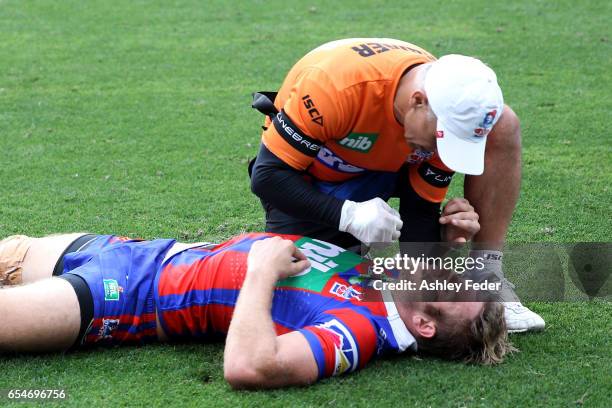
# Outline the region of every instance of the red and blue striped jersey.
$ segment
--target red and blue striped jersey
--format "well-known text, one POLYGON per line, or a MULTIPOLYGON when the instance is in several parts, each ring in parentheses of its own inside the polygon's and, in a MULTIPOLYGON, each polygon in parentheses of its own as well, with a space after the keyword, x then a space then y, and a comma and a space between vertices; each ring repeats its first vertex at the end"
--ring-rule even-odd
MULTIPOLYGON (((409 348, 415 349, 417 343, 400 318, 390 295, 375 291, 368 286, 367 265, 360 256, 329 243, 304 237, 284 235, 284 238, 292 240, 311 262, 311 267, 300 274, 278 282, 273 296, 272 317, 278 335, 298 330, 306 337, 317 362, 320 377, 340 374, 361 368, 374 357, 391 352, 401 352, 409 348)), ((165 261, 155 281, 156 307, 162 327, 170 339, 206 338, 227 333, 234 309, 247 269, 247 254, 253 242, 274 235, 263 233, 250 233, 238 236, 222 244, 187 249, 175 254, 165 261)))

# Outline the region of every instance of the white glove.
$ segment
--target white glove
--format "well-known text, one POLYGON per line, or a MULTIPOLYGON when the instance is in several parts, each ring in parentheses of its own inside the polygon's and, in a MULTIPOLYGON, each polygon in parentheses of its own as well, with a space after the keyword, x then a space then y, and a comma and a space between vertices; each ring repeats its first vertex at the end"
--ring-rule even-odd
POLYGON ((367 201, 358 203, 348 200, 345 201, 342 208, 339 229, 341 231, 350 233, 362 242, 368 245, 375 242, 392 242, 400 237, 400 233, 403 223, 398 212, 387 204, 385 201, 378 197, 367 201))

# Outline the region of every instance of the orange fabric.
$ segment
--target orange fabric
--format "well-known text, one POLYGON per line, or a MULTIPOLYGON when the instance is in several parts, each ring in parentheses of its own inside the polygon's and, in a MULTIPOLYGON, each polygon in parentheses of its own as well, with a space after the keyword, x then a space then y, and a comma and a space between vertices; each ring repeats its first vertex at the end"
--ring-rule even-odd
MULTIPOLYGON (((433 184, 424 178, 419 173, 419 167, 424 164, 419 165, 412 165, 409 169, 409 180, 411 185, 417 194, 422 198, 430 202, 439 203, 443 201, 448 191, 449 186, 440 187, 433 184)), ((431 177, 437 177, 440 182, 448 181, 450 184, 450 177, 452 177, 453 171, 445 166, 437 154, 435 154, 425 165, 430 165, 432 170, 438 169, 451 175, 452 176, 448 176, 444 174, 432 174, 431 177), (446 177, 449 177, 447 181, 446 177)))
POLYGON ((344 181, 364 170, 387 171, 397 171, 408 157, 410 150, 404 139, 404 130, 394 117, 393 102, 397 86, 403 72, 411 66, 433 61, 434 57, 426 51, 412 44, 393 39, 348 39, 325 44, 307 54, 292 68, 286 77, 275 101, 277 109, 283 109, 292 122, 305 134, 321 142, 323 146, 316 159, 299 152, 279 134, 269 120, 265 121, 268 129, 263 132, 262 140, 266 147, 282 160, 297 170, 305 170, 318 179, 326 181, 344 181))

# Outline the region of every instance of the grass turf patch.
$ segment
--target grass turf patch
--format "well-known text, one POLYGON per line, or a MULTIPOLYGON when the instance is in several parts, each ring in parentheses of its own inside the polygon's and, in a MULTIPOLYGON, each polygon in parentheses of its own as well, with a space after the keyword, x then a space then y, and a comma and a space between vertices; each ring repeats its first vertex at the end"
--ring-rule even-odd
MULTIPOLYGON (((610 2, 531 2, 437 1, 424 3, 348 1, 327 2, 174 2, 31 2, 1 1, 0 6, 0 150, 4 159, 0 171, 0 236, 22 233, 33 235, 82 230, 144 237, 175 237, 185 240, 221 240, 243 231, 263 230, 262 209, 249 190, 246 163, 257 151, 262 116, 250 109, 250 92, 277 88, 293 63, 307 51, 330 39, 363 36, 384 36, 412 41, 437 55, 461 53, 479 57, 495 68, 506 99, 523 121, 524 179, 521 198, 509 234, 509 241, 610 241, 611 213, 612 138, 606 136, 610 105, 609 68, 612 56, 607 18, 612 12, 610 2)), ((186 405, 369 405, 464 406, 567 405, 607 406, 612 392, 606 373, 611 372, 610 305, 604 302, 531 304, 548 322, 547 332, 513 337, 522 352, 498 367, 476 367, 407 358, 378 361, 359 374, 325 381, 311 388, 252 393, 232 393, 222 380, 220 345, 161 346, 106 350, 57 356, 1 358, 0 388, 67 388, 68 404, 153 405, 180 403, 186 405)), ((451 195, 461 195, 461 177, 455 177, 451 195)))

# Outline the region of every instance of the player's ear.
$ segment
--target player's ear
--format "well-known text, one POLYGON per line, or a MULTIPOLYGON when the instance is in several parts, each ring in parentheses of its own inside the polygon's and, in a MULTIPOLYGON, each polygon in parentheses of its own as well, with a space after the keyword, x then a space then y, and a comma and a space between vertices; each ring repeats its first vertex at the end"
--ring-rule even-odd
POLYGON ((424 314, 419 313, 415 313, 412 317, 412 322, 414 327, 419 335, 424 338, 431 338, 435 335, 436 331, 436 326, 434 321, 428 316, 424 314))

